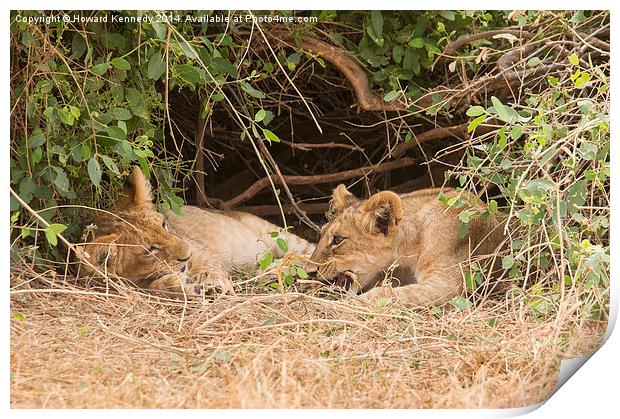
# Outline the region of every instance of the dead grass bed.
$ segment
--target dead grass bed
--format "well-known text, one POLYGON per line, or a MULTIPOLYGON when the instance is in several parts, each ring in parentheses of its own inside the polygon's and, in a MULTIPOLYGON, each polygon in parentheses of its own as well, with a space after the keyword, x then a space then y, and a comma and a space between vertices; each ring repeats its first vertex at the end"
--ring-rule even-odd
POLYGON ((54 274, 36 275, 26 267, 12 271, 11 310, 11 407, 16 408, 280 408, 314 407, 337 408, 432 408, 519 407, 543 401, 555 387, 561 359, 590 353, 600 346, 606 323, 573 319, 570 292, 557 316, 543 322, 530 318, 523 296, 517 295, 500 300, 486 299, 461 312, 450 305, 440 309, 407 309, 394 305, 373 309, 354 299, 332 300, 318 296, 323 291, 226 295, 205 302, 177 301, 126 288, 114 292, 92 286, 75 285, 54 274))

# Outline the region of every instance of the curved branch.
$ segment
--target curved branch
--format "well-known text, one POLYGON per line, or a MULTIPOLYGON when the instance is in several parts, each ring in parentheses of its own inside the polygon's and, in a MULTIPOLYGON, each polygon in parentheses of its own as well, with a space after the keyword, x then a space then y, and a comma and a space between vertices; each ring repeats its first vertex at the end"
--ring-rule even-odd
MULTIPOLYGON (((400 102, 390 103, 386 102, 380 97, 374 93, 369 88, 369 81, 366 73, 352 55, 347 51, 317 39, 308 37, 302 37, 300 48, 313 54, 318 55, 336 67, 342 73, 352 86, 360 108, 365 111, 396 111, 407 110, 400 102)), ((292 40, 289 35, 281 31, 275 31, 270 34, 274 39, 287 46, 292 47, 290 43, 292 40)))
POLYGON ((500 34, 509 34, 526 39, 532 39, 535 35, 529 32, 519 29, 499 29, 497 30, 491 30, 474 34, 467 35, 447 45, 442 52, 438 59, 444 58, 448 56, 452 56, 458 49, 474 41, 482 39, 487 39, 500 34))
MULTIPOLYGON (((307 176, 283 175, 280 177, 273 178, 274 183, 281 184, 285 181, 287 185, 303 185, 329 183, 335 182, 360 176, 365 176, 371 173, 379 173, 413 165, 417 161, 412 158, 404 158, 402 159, 388 162, 374 166, 370 166, 339 172, 328 174, 307 176)), ((221 204, 221 208, 225 210, 229 210, 250 199, 256 195, 262 190, 269 185, 269 179, 266 177, 258 180, 243 192, 239 195, 221 204)))

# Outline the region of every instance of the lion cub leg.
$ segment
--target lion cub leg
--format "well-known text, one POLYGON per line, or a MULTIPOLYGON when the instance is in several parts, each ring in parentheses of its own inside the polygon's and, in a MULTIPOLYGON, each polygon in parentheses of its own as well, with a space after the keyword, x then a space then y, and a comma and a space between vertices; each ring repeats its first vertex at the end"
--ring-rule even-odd
POLYGON ((417 283, 394 288, 388 286, 373 288, 361 296, 374 302, 381 298, 392 300, 397 300, 408 306, 415 306, 440 305, 449 301, 454 297, 460 294, 462 290, 462 282, 458 262, 448 259, 443 259, 435 256, 431 259, 442 262, 438 263, 425 264, 423 259, 420 260, 421 263, 417 266, 416 275, 417 283))

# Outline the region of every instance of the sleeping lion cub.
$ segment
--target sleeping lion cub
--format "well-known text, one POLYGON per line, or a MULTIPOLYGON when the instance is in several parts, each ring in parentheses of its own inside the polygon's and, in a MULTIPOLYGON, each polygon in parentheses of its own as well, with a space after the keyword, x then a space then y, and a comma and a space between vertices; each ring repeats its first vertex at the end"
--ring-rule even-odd
MULTIPOLYGON (((251 214, 238 212, 225 212, 188 206, 183 207, 184 216, 180 216, 169 211, 166 217, 158 212, 152 202, 150 184, 137 165, 130 175, 123 195, 110 210, 96 213, 94 237, 88 237, 89 242, 79 246, 81 252, 92 264, 105 273, 128 279, 139 287, 166 291, 179 292, 189 295, 203 294, 204 286, 215 287, 232 292, 232 283, 228 276, 231 269, 254 265, 266 250, 270 249, 277 255, 281 254, 269 232, 282 230, 277 226, 251 214)), ((279 235, 287 241, 289 250, 300 256, 309 255, 315 246, 301 238, 283 231, 279 235)), ((80 264, 80 274, 92 275, 96 271, 85 264, 80 264)))
MULTIPOLYGON (((357 199, 343 185, 339 185, 334 191, 331 203, 332 218, 323 228, 315 251, 310 260, 318 266, 319 277, 349 289, 353 293, 364 292, 363 296, 374 301, 380 298, 394 298, 408 305, 424 305, 445 303, 462 292, 463 280, 459 265, 467 260, 472 255, 492 254, 499 246, 503 238, 500 222, 491 217, 485 221, 476 216, 469 224, 469 234, 464 238, 459 237, 460 222, 458 215, 463 209, 448 208, 437 198, 442 189, 426 189, 400 196, 390 191, 379 192, 364 200, 357 199), (377 287, 391 270, 397 287, 377 287)), ((483 212, 485 207, 477 197, 462 193, 461 200, 471 202, 483 212)), ((452 189, 443 189, 444 194, 449 198, 458 193, 452 189)))

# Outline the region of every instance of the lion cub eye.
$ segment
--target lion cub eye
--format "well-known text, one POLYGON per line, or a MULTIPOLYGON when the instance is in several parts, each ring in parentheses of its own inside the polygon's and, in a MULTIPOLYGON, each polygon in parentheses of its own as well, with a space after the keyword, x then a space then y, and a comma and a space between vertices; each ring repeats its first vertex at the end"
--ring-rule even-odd
POLYGON ((157 246, 153 245, 151 245, 147 250, 147 254, 155 253, 159 251, 159 248, 157 246))
POLYGON ((331 246, 336 246, 340 244, 345 238, 341 236, 334 236, 331 243, 331 246))

